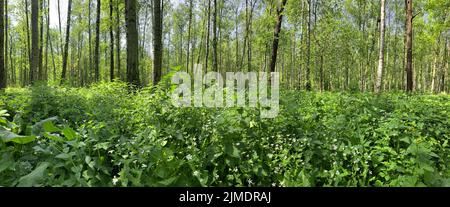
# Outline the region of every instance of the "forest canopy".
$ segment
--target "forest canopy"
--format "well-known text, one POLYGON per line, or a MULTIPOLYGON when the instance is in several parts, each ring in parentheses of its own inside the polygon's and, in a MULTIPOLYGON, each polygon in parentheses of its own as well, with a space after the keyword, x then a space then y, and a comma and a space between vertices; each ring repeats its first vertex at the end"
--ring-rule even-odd
POLYGON ((276 71, 281 73, 281 81, 284 88, 323 91, 351 90, 356 91, 385 91, 412 90, 426 92, 448 92, 450 14, 450 2, 443 0, 390 0, 386 1, 340 0, 325 1, 309 0, 237 0, 229 1, 167 0, 163 1, 77 0, 41 0, 37 1, 23 0, 2 0, 2 22, 1 87, 29 85, 37 80, 77 87, 88 86, 95 82, 120 80, 143 86, 152 85, 175 68, 192 72, 194 64, 202 64, 204 71, 276 71))

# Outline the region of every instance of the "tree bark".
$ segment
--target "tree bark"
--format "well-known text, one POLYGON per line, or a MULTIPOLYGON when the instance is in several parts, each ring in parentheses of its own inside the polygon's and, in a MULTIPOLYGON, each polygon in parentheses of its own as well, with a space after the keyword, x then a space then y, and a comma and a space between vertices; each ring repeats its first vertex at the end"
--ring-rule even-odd
POLYGON ((270 72, 275 72, 276 68, 277 59, 280 34, 282 25, 283 17, 283 13, 287 0, 282 0, 282 3, 280 7, 277 12, 277 21, 274 32, 274 36, 272 49, 272 53, 270 65, 270 72))
POLYGON ((30 25, 29 20, 30 22, 29 15, 29 7, 28 0, 24 0, 25 4, 25 17, 26 25, 27 43, 27 51, 28 59, 31 63, 31 46, 30 29, 30 25))
POLYGON ((48 81, 48 51, 49 47, 50 31, 50 0, 47 0, 47 5, 46 3, 47 8, 47 12, 46 21, 47 25, 46 32, 46 38, 45 55, 45 65, 44 76, 44 80, 48 81))
POLYGON ((379 58, 377 74, 377 77, 375 91, 376 93, 380 93, 381 89, 383 72, 384 65, 384 61, 385 41, 385 28, 386 24, 385 17, 385 7, 386 3, 385 0, 381 0, 381 13, 380 18, 381 16, 380 29, 380 39, 379 58))
POLYGON ((218 13, 217 6, 217 0, 214 0, 214 5, 213 18, 212 22, 213 20, 213 71, 218 72, 218 45, 217 22, 217 11, 218 13))
POLYGON ((117 70, 118 78, 120 79, 122 78, 121 71, 121 54, 120 56, 121 50, 121 29, 120 24, 121 26, 120 15, 120 5, 121 1, 117 1, 116 6, 116 44, 117 66, 117 70))
POLYGON ((4 1, 2 0, 0 0, 0 90, 1 90, 5 89, 7 85, 6 80, 7 82, 7 75, 5 65, 5 60, 4 53, 5 55, 4 46, 4 41, 5 43, 4 36, 4 1))
POLYGON ((413 78, 413 26, 413 13, 412 15, 413 9, 413 0, 405 0, 406 6, 406 65, 407 83, 406 90, 411 93, 414 89, 413 78))
POLYGON ((211 20, 211 0, 208 0, 207 15, 207 24, 206 39, 206 43, 205 60, 205 74, 208 70, 209 62, 210 42, 210 38, 211 24, 210 18, 211 20))
POLYGON ((186 71, 189 72, 190 60, 191 42, 191 31, 192 27, 193 11, 193 0, 189 0, 189 16, 188 33, 188 40, 187 38, 188 43, 187 54, 186 71))
POLYGON ((307 91, 310 91, 312 86, 311 85, 311 44, 311 16, 312 10, 311 12, 312 6, 312 1, 310 0, 308 0, 308 23, 307 28, 308 32, 307 37, 307 54, 306 73, 306 85, 305 87, 307 91))
MULTIPOLYGON (((43 54, 44 36, 44 25, 43 16, 45 16, 41 14, 39 17, 40 19, 40 29, 39 36, 40 34, 39 47, 39 58, 38 75, 38 80, 43 80, 43 54)), ((40 4, 40 11, 44 12, 44 0, 37 0, 40 4)))
POLYGON ((446 74, 449 70, 450 66, 449 59, 450 45, 447 36, 446 40, 444 52, 444 61, 445 67, 442 68, 440 91, 441 92, 445 92, 446 88, 445 90, 446 78, 447 74, 446 74))
POLYGON ((94 65, 95 77, 95 81, 98 82, 100 78, 100 73, 99 69, 100 65, 100 52, 99 48, 100 42, 100 34, 101 8, 101 0, 97 0, 97 7, 96 26, 96 32, 94 58, 94 65))
POLYGON ((61 13, 61 9, 60 0, 57 0, 58 16, 59 29, 60 37, 60 41, 59 45, 60 49, 60 52, 63 52, 64 48, 63 46, 64 46, 63 38, 62 27, 61 13))
POLYGON ((36 79, 37 81, 37 75, 39 64, 39 55, 40 57, 39 50, 39 20, 38 22, 39 14, 39 1, 35 0, 33 1, 32 2, 31 22, 32 32, 32 58, 30 64, 30 83, 33 83, 36 79))
MULTIPOLYGON (((92 4, 92 0, 89 0, 88 3, 88 37, 89 44, 88 42, 89 56, 89 67, 92 67, 93 63, 92 58, 92 35, 91 20, 92 10, 91 6, 92 4)), ((90 81, 92 77, 92 69, 90 69, 89 75, 90 79, 89 77, 90 81)))
POLYGON ((113 82, 114 80, 114 41, 113 24, 113 0, 110 0, 109 4, 110 14, 109 30, 110 34, 110 81, 113 82))
POLYGON ((138 65, 138 45, 137 18, 137 0, 127 0, 126 3, 126 11, 127 33, 127 80, 131 85, 139 87, 140 83, 138 65))
MULTIPOLYGON (((8 46, 9 36, 8 32, 9 28, 8 12, 8 0, 5 0, 4 5, 5 3, 4 10, 4 15, 5 19, 4 20, 4 32, 5 30, 4 49, 5 54, 4 57, 4 69, 6 72, 5 76, 7 77, 9 69, 8 58, 8 46)), ((8 78, 7 78, 6 82, 6 83, 8 82, 8 78)), ((13 79, 11 76, 11 80, 13 79)), ((12 62, 11 63, 12 65, 12 62)))
POLYGON ((66 79, 67 68, 68 60, 69 43, 70 37, 71 16, 72 4, 72 0, 69 0, 68 5, 68 10, 66 30, 65 39, 65 43, 63 55, 63 62, 61 80, 61 85, 65 83, 66 79))
POLYGON ((161 78, 162 68, 163 48, 162 39, 162 30, 163 24, 162 26, 163 21, 162 6, 161 0, 153 0, 153 50, 154 56, 153 73, 153 84, 156 85, 160 82, 161 78))

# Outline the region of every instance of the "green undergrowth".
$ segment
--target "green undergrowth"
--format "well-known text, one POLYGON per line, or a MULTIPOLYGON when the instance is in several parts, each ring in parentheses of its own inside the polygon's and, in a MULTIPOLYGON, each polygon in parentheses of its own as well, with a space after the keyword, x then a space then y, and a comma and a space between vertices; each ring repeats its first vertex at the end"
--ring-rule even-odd
POLYGON ((148 88, 131 93, 123 83, 104 83, 87 88, 66 88, 43 86, 21 89, 9 89, 0 95, 0 186, 450 186, 450 97, 446 95, 430 95, 339 93, 322 93, 290 91, 281 91, 280 112, 278 118, 261 120, 258 109, 252 108, 175 108, 164 91, 148 88))

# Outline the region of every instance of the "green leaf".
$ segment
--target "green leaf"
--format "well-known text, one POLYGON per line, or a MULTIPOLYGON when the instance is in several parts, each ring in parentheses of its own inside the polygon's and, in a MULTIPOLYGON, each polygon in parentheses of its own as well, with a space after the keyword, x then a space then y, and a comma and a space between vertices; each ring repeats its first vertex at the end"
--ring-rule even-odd
POLYGON ((62 153, 58 155, 55 157, 61 159, 66 160, 72 157, 71 156, 71 155, 64 153, 62 153))
POLYGON ((175 181, 179 178, 175 176, 176 177, 173 177, 157 182, 163 186, 169 186, 175 182, 175 181))
POLYGON ((50 133, 58 132, 61 131, 59 128, 54 125, 52 121, 47 121, 49 122, 45 122, 43 125, 44 131, 50 133))
POLYGON ((18 135, 7 130, 1 129, 0 130, 0 137, 2 141, 6 143, 11 142, 18 144, 27 144, 34 141, 37 138, 34 136, 24 136, 18 135))
POLYGON ((225 147, 225 152, 230 156, 236 158, 240 158, 240 152, 236 147, 231 144, 226 144, 225 147))
POLYGON ((72 129, 68 127, 67 127, 65 128, 64 128, 62 132, 63 134, 67 139, 67 140, 71 141, 71 140, 75 139, 76 135, 76 132, 72 129))
POLYGON ((33 187, 40 186, 39 182, 44 178, 44 174, 45 170, 49 167, 49 163, 45 162, 43 163, 42 163, 34 170, 29 174, 24 176, 19 179, 18 187, 33 187))
POLYGON ((60 137, 61 136, 55 134, 51 134, 46 132, 45 134, 44 132, 44 135, 47 139, 52 140, 58 142, 64 142, 64 139, 60 137))
POLYGON ((43 120, 39 122, 38 122, 32 126, 31 127, 30 131, 34 133, 32 134, 39 134, 42 130, 44 128, 44 124, 47 124, 45 123, 50 122, 57 121, 57 117, 53 117, 51 118, 50 118, 43 120))
POLYGON ((2 172, 7 169, 14 165, 14 159, 11 153, 4 153, 1 160, 0 161, 0 172, 2 172))

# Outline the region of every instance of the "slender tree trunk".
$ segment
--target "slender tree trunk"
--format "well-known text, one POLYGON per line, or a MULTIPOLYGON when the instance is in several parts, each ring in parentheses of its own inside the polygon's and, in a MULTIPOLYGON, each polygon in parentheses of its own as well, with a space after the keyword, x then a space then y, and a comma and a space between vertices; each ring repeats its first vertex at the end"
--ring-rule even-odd
POLYGON ((126 3, 126 11, 127 33, 127 81, 131 84, 135 86, 140 86, 140 82, 138 64, 138 48, 139 44, 138 40, 137 23, 137 0, 127 0, 126 3))
POLYGON ((31 44, 30 40, 31 40, 30 36, 30 32, 29 13, 29 7, 28 0, 24 0, 25 4, 25 13, 26 25, 27 43, 27 51, 28 59, 31 63, 31 44))
POLYGON ((153 66, 154 66, 153 70, 154 76, 153 74, 154 81, 153 79, 153 84, 156 85, 160 82, 161 78, 162 68, 163 48, 162 39, 163 16, 162 9, 162 4, 161 0, 153 0, 153 44, 154 62, 153 66))
POLYGON ((386 24, 385 17, 385 7, 386 3, 385 0, 381 0, 381 11, 380 34, 380 41, 379 56, 379 60, 377 74, 377 78, 376 83, 375 92, 378 93, 381 91, 382 80, 384 64, 384 60, 385 42, 385 28, 386 24))
POLYGON ((37 0, 40 4, 40 11, 42 11, 39 17, 40 25, 40 29, 39 36, 40 34, 39 47, 39 58, 38 75, 38 80, 43 80, 43 55, 44 35, 44 23, 43 19, 44 15, 42 13, 44 13, 44 0, 37 0))
POLYGON ((97 7, 96 26, 96 32, 94 58, 94 66, 95 76, 95 80, 97 83, 100 79, 100 47, 99 49, 100 41, 100 34, 101 8, 101 0, 97 0, 97 7))
POLYGON ((413 28, 413 0, 405 0, 406 2, 406 64, 407 82, 407 86, 406 88, 408 92, 412 92, 414 90, 414 86, 413 81, 414 81, 413 76, 413 28))
POLYGON ((40 58, 39 49, 39 1, 35 0, 36 1, 32 1, 32 10, 31 14, 32 22, 31 20, 32 32, 32 58, 30 64, 30 83, 33 83, 36 79, 37 81, 38 73, 37 75, 39 64, 39 56, 40 58))
POLYGON ((66 79, 66 77, 68 61, 69 43, 70 39, 70 32, 71 20, 72 0, 69 0, 68 5, 68 10, 66 30, 65 39, 65 43, 63 55, 63 62, 61 78, 61 85, 65 83, 66 79))
POLYGON ((205 72, 207 72, 208 71, 209 61, 210 43, 210 39, 211 25, 211 0, 208 0, 207 17, 207 24, 206 39, 206 43, 205 60, 205 72))
POLYGON ((445 67, 442 68, 441 79, 440 92, 445 92, 446 76, 447 71, 449 71, 450 66, 449 59, 450 45, 447 36, 446 40, 444 54, 444 61, 445 67))
POLYGON ((121 1, 117 1, 116 4, 116 44, 117 66, 118 78, 122 79, 121 68, 121 29, 120 24, 121 26, 120 15, 120 5, 121 1))
POLYGON ((434 59, 432 68, 431 81, 430 88, 430 92, 433 93, 435 92, 436 78, 437 78, 436 76, 438 64, 438 53, 436 53, 434 59))
POLYGON ((57 0, 58 16, 59 29, 60 37, 60 44, 59 42, 60 48, 60 52, 63 52, 64 48, 63 46, 64 46, 63 36, 62 29, 61 11, 61 9, 60 0, 57 0))
POLYGON ((310 91, 312 86, 311 85, 311 44, 311 27, 312 1, 310 0, 308 0, 308 23, 307 28, 308 26, 307 45, 307 51, 306 76, 306 85, 305 87, 307 91, 310 91))
MULTIPOLYGON (((6 77, 8 76, 9 67, 8 60, 8 44, 9 36, 8 31, 9 27, 8 10, 8 0, 5 0, 4 5, 5 3, 4 12, 4 18, 5 16, 4 22, 5 36, 5 40, 4 45, 5 43, 4 49, 5 53, 4 60, 4 65, 5 65, 4 69, 6 72, 6 77)), ((6 82, 8 82, 8 77, 7 80, 6 82)))
MULTIPOLYGON (((89 52, 88 57, 89 55, 89 67, 92 68, 93 62, 92 59, 92 33, 91 20, 92 10, 91 6, 92 4, 92 0, 89 0, 88 3, 88 38, 89 43, 88 44, 89 52)), ((90 68, 89 77, 90 75, 89 82, 92 78, 92 69, 91 70, 90 68)))
MULTIPOLYGON (((16 84, 16 56, 15 54, 13 59, 13 53, 16 54, 16 50, 13 43, 13 38, 9 38, 10 44, 9 56, 10 62, 9 60, 10 66, 9 66, 11 73, 11 78, 10 82, 14 87, 16 84)), ((5 10, 8 11, 6 7, 5 6, 5 10)), ((7 82, 8 84, 8 81, 7 82)))
POLYGON ((109 25, 110 35, 110 81, 113 82, 114 80, 114 41, 113 24, 113 0, 110 0, 109 4, 110 14, 110 21, 109 25))
POLYGON ((4 41, 5 43, 4 36, 4 7, 4 1, 2 0, 0 0, 0 90, 2 90, 6 88, 7 84, 7 75, 5 65, 5 60, 4 53, 5 55, 4 46, 4 41))
POLYGON ((186 71, 189 72, 190 60, 191 42, 191 31, 192 27, 193 13, 193 0, 189 0, 189 16, 188 33, 188 40, 187 38, 188 43, 187 54, 186 71))
POLYGON ((48 79, 48 51, 49 47, 50 31, 50 0, 47 0, 46 7, 47 5, 47 12, 46 21, 47 25, 46 30, 46 36, 45 53, 45 65, 44 76, 43 78, 46 82, 48 79))
POLYGON ((274 32, 274 36, 272 49, 272 53, 270 65, 270 72, 275 72, 276 68, 277 59, 279 42, 280 34, 282 25, 283 17, 283 13, 287 0, 282 0, 282 3, 280 7, 277 12, 277 21, 274 32))
POLYGON ((238 69, 239 67, 239 39, 238 34, 239 34, 238 30, 239 26, 239 8, 237 5, 236 9, 235 22, 235 37, 236 45, 235 52, 236 64, 235 68, 238 69))
POLYGON ((57 79, 56 69, 54 50, 52 42, 52 40, 50 37, 49 41, 52 58, 53 72, 53 80, 56 81, 57 79))
POLYGON ((249 73, 252 69, 252 38, 253 22, 253 18, 254 8, 256 4, 257 1, 250 0, 250 6, 251 4, 250 11, 250 12, 248 20, 247 45, 247 70, 249 73))
POLYGON ((217 0, 214 0, 214 5, 213 18, 212 22, 213 20, 213 71, 218 72, 218 38, 217 29, 218 31, 217 24, 217 11, 218 13, 217 4, 217 0))

